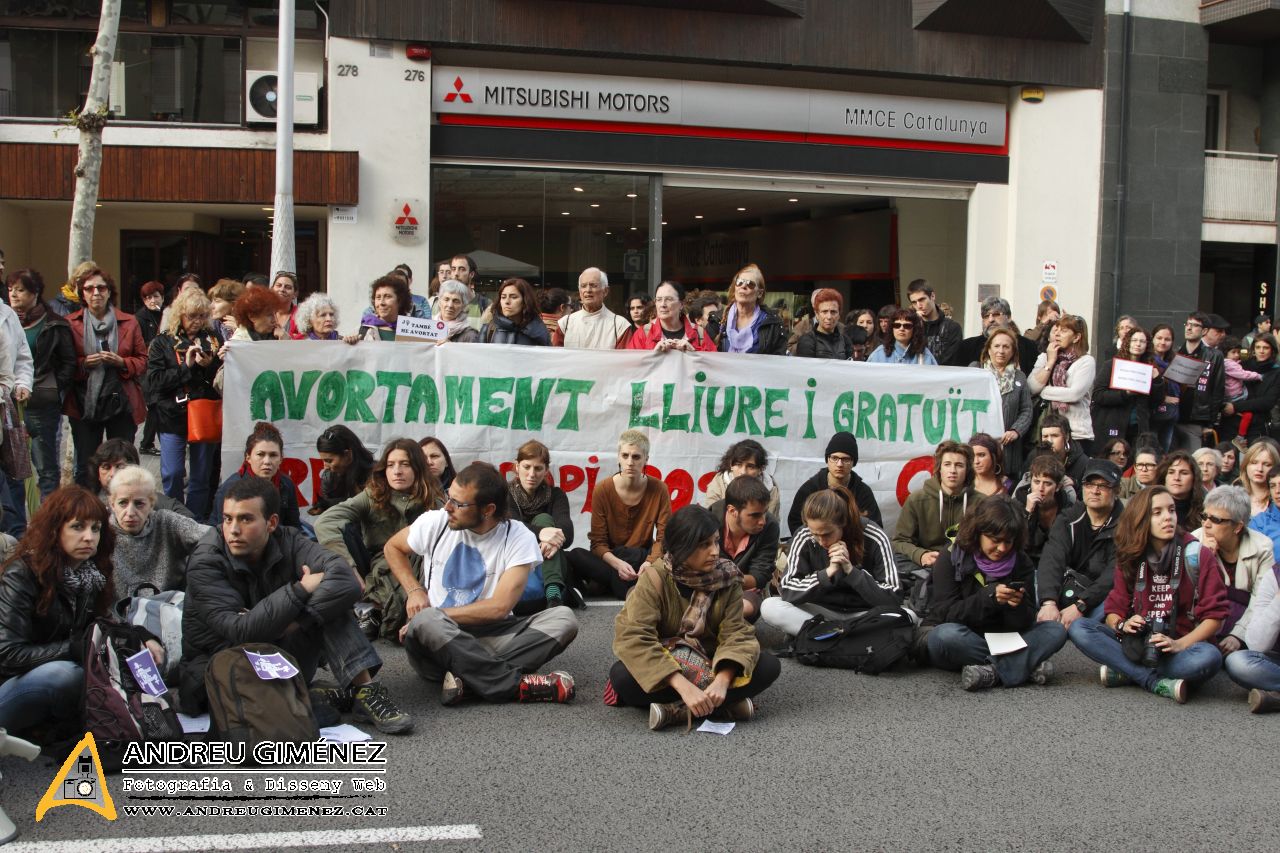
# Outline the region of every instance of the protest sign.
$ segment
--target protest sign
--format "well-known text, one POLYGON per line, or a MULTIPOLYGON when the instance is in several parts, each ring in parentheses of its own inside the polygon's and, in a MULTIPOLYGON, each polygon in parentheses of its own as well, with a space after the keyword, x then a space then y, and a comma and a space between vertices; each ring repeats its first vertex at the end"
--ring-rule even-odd
POLYGON ((1127 391, 1140 394, 1149 394, 1153 380, 1152 371, 1152 366, 1148 364, 1116 358, 1112 362, 1112 370, 1109 387, 1116 390, 1127 391))
POLYGON ((445 338, 446 325, 443 320, 418 318, 407 315, 401 315, 397 321, 396 327, 395 342, 417 342, 434 343, 445 338))
POLYGON ((1197 383, 1202 375, 1205 362, 1179 353, 1173 359, 1166 370, 1164 375, 1167 380, 1184 385, 1197 383))
MULTIPOLYGON (((567 493, 574 512, 590 512, 590 496, 598 480, 616 471, 617 436, 629 427, 645 431, 652 445, 648 473, 665 481, 676 509, 700 498, 727 446, 746 437, 758 440, 770 452, 769 472, 781 488, 784 515, 799 485, 823 467, 826 444, 835 431, 851 431, 859 441, 857 472, 876 494, 890 531, 903 500, 928 474, 934 447, 943 439, 966 441, 975 431, 999 435, 1005 430, 995 376, 981 369, 887 365, 787 357, 709 353, 568 350, 539 347, 452 343, 442 346, 379 342, 340 347, 330 342, 293 342, 231 342, 226 364, 223 471, 235 471, 243 462, 243 441, 257 420, 272 421, 285 437, 285 471, 299 487, 300 506, 307 506, 318 488, 320 467, 315 448, 316 437, 332 423, 347 425, 375 454, 390 438, 438 436, 449 449, 456 468, 480 459, 510 470, 518 446, 534 437, 551 448, 553 481, 567 493)), ((576 542, 584 544, 590 519, 581 515, 576 542)))

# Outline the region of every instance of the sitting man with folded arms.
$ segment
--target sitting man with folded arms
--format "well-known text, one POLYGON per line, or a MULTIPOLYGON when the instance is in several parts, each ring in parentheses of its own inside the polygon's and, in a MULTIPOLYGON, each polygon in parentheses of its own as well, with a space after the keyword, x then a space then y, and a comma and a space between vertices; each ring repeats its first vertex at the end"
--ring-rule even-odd
POLYGON ((521 619, 512 615, 534 567, 543 561, 537 537, 522 523, 509 518, 507 483, 492 465, 476 461, 459 472, 449 487, 444 509, 426 512, 389 540, 383 550, 392 573, 406 592, 408 622, 399 634, 410 663, 423 680, 441 682, 441 703, 451 706, 472 695, 490 702, 570 701, 574 695, 574 678, 566 672, 535 673, 536 669, 562 652, 577 635, 578 622, 568 606, 555 606, 521 619), (415 574, 409 561, 415 554, 423 556, 422 579, 415 574))
POLYGON ((1093 459, 1083 473, 1083 501, 1060 514, 1052 528, 1039 560, 1036 587, 1040 606, 1036 621, 1057 621, 1067 628, 1077 619, 1083 617, 1098 621, 1102 619, 1104 603, 1112 588, 1117 557, 1114 536, 1122 507, 1116 496, 1120 480, 1120 470, 1107 459, 1093 459))
POLYGON ((183 655, 179 669, 183 712, 196 715, 206 710, 205 674, 214 653, 246 643, 272 643, 292 655, 309 683, 322 659, 340 687, 328 689, 312 688, 312 699, 318 722, 326 725, 339 711, 354 710, 355 720, 371 723, 384 734, 411 731, 414 720, 395 706, 382 683, 372 680, 382 661, 357 624, 352 607, 362 594, 359 579, 343 558, 305 537, 298 529, 280 525, 280 491, 268 478, 247 476, 228 484, 217 511, 223 521, 198 543, 189 561, 183 619, 183 655))
POLYGON ((720 525, 720 553, 735 563, 742 573, 744 618, 753 623, 758 616, 762 599, 767 592, 775 570, 779 544, 779 522, 766 510, 770 497, 769 489, 755 476, 741 476, 730 482, 723 500, 717 502, 709 509, 720 525))

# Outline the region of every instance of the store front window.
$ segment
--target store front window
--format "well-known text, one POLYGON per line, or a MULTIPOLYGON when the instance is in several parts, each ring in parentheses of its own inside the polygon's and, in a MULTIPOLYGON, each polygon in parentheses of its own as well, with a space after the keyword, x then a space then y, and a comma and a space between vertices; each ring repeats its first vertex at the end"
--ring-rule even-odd
POLYGON ((492 297, 503 278, 523 277, 536 286, 565 288, 575 297, 578 275, 584 268, 595 266, 605 270, 610 278, 609 306, 620 312, 630 294, 647 289, 649 270, 650 176, 642 175, 441 165, 432 169, 431 252, 436 261, 465 253, 475 258, 480 276, 479 289, 492 297))

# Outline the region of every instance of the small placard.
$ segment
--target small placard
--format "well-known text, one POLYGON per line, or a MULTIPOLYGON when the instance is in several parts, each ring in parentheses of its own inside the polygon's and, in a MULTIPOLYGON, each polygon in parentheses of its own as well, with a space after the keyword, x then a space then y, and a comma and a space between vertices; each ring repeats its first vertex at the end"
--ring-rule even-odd
POLYGON ((353 206, 333 206, 331 209, 331 223, 339 224, 356 224, 358 220, 357 207, 353 206))
POLYGON ((1117 358, 1113 360, 1109 388, 1141 394, 1149 394, 1153 378, 1151 365, 1117 358))
POLYGON ((446 338, 446 323, 439 319, 422 319, 403 314, 397 321, 395 341, 403 341, 436 343, 446 338))
POLYGON ((299 674, 299 670, 295 667, 279 652, 268 654, 258 654, 245 650, 246 655, 250 661, 258 677, 263 680, 289 680, 299 674))
POLYGON ((161 696, 168 692, 150 649, 144 648, 139 652, 127 658, 126 663, 139 687, 146 694, 152 696, 161 696))
POLYGON ((1177 354, 1167 368, 1164 375, 1166 379, 1183 385, 1197 383, 1202 375, 1205 364, 1204 361, 1192 358, 1183 354, 1177 354))

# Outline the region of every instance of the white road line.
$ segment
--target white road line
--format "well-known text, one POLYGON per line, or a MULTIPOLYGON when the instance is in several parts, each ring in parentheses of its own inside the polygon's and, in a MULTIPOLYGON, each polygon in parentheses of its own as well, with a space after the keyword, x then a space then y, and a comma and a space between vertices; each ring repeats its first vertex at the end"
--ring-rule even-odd
POLYGON ((478 824, 460 825, 417 826, 318 831, 196 835, 161 837, 109 838, 38 842, 17 842, 9 844, 5 853, 83 853, 88 849, 100 853, 165 853, 169 851, 213 851, 250 850, 405 842, 479 840, 483 836, 478 824))
POLYGON ((621 607, 624 603, 623 601, 615 600, 592 600, 584 602, 587 607, 621 607))

